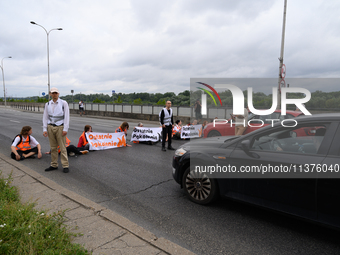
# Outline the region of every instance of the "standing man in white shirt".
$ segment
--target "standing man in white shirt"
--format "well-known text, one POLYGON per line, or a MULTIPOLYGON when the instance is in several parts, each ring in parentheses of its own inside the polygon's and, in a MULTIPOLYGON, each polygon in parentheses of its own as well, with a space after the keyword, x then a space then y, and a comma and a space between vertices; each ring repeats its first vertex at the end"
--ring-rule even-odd
POLYGON ((50 92, 52 98, 45 106, 43 117, 43 136, 46 137, 48 136, 51 150, 51 163, 50 167, 45 169, 45 171, 50 171, 58 169, 58 145, 60 148, 61 162, 63 169, 64 174, 69 172, 69 165, 67 152, 66 145, 66 137, 69 127, 69 117, 70 113, 68 103, 65 101, 59 98, 59 92, 57 88, 53 87, 50 92))

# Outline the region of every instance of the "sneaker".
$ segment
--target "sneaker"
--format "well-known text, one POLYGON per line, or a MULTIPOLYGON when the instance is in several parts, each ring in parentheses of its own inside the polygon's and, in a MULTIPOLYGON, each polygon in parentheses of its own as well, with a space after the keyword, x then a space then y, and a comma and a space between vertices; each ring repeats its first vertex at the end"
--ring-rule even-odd
POLYGON ((75 153, 74 152, 70 152, 69 155, 70 157, 74 157, 75 155, 75 153))
POLYGON ((87 150, 83 150, 85 151, 79 151, 83 154, 86 154, 90 151, 87 150))
POLYGON ((171 146, 167 148, 169 149, 167 150, 176 150, 171 146))
POLYGON ((63 172, 66 173, 70 172, 69 171, 69 168, 63 168, 63 172))
POLYGON ((59 169, 57 168, 59 167, 54 167, 50 166, 50 167, 45 169, 45 171, 50 171, 59 169))
POLYGON ((162 147, 162 151, 166 151, 165 147, 162 147))

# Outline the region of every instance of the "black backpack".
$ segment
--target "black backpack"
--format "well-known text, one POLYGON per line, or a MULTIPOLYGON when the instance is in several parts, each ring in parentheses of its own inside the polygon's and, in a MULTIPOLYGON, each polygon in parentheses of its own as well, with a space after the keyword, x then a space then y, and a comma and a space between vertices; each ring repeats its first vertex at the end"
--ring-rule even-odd
MULTIPOLYGON (((17 134, 19 135, 16 135, 12 141, 12 145, 14 141, 15 139, 15 138, 19 136, 20 138, 19 142, 16 144, 16 146, 21 143, 22 139, 22 135, 21 134, 17 134)), ((28 134, 28 141, 30 144, 30 137, 28 134)))

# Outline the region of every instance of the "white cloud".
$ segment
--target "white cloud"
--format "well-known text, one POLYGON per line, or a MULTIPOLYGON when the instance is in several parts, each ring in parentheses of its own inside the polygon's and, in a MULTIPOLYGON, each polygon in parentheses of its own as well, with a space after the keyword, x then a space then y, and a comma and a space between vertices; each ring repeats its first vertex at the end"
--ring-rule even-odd
MULTIPOLYGON (((47 64, 46 35, 41 27, 30 24, 31 19, 48 30, 62 26, 63 31, 51 31, 50 36, 50 62, 51 86, 59 87, 62 95, 69 94, 72 88, 77 93, 99 93, 110 94, 112 89, 125 93, 146 91, 152 93, 172 91, 178 93, 189 88, 190 77, 277 77, 280 51, 283 8, 283 0, 234 1, 220 0, 207 1, 201 0, 172 1, 142 0, 119 1, 115 0, 83 1, 77 0, 63 1, 14 0, 1 2, 0 31, 0 58, 11 55, 13 59, 5 59, 4 64, 7 92, 7 96, 27 96, 36 95, 47 89, 47 64)), ((338 46, 340 42, 340 3, 333 1, 288 1, 284 61, 287 67, 287 77, 339 77, 339 53, 338 46)), ((337 87, 326 87, 325 91, 339 90, 337 87)))

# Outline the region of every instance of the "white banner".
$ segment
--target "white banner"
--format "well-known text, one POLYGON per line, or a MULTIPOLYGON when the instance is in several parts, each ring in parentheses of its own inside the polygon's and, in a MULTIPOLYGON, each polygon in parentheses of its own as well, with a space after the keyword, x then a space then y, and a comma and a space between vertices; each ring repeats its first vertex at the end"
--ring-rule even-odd
POLYGON ((182 126, 181 131, 181 138, 190 138, 201 137, 202 135, 202 125, 192 125, 188 126, 182 126))
POLYGON ((149 141, 156 142, 160 140, 162 129, 161 127, 157 128, 138 127, 135 127, 131 136, 131 141, 149 141))
POLYGON ((126 146, 125 132, 113 133, 100 133, 92 132, 88 134, 86 133, 87 138, 90 145, 89 150, 102 150, 121 147, 126 146))

